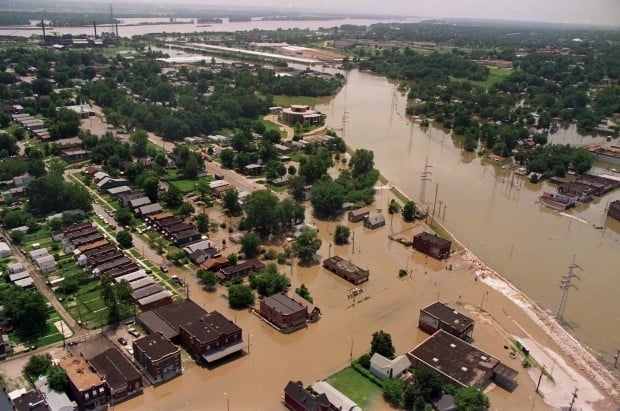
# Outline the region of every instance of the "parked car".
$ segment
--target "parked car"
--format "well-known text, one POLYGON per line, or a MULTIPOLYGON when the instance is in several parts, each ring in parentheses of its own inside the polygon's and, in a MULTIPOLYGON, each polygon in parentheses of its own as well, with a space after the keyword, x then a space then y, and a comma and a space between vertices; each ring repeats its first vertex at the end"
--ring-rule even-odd
POLYGON ((160 266, 161 271, 165 273, 169 272, 168 271, 168 267, 164 265, 160 266))
POLYGON ((174 282, 175 282, 181 286, 185 286, 185 284, 183 280, 176 275, 171 276, 171 278, 174 282))
POLYGON ((127 340, 124 338, 123 337, 119 337, 117 340, 120 344, 124 346, 127 345, 127 340))
POLYGON ((137 338, 138 337, 140 336, 140 332, 135 329, 136 328, 132 328, 134 327, 128 329, 129 334, 137 338))

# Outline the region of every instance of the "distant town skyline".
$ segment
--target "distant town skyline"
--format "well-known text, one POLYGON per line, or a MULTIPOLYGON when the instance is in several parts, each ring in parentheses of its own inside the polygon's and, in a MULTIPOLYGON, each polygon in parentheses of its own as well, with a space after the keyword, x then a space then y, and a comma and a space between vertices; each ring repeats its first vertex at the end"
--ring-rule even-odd
MULTIPOLYGON (((372 0, 316 0, 311 3, 301 3, 285 0, 180 0, 178 4, 194 5, 204 9, 211 5, 221 7, 245 7, 274 9, 283 12, 315 12, 319 13, 332 12, 336 13, 349 12, 359 14, 376 14, 376 16, 395 15, 448 18, 493 19, 524 21, 620 26, 620 0, 543 0, 496 0, 492 2, 485 0, 444 0, 438 1, 414 0, 384 0, 379 2, 372 0)), ((171 6, 166 0, 132 0, 139 3, 150 4, 156 3, 165 6, 171 6)))

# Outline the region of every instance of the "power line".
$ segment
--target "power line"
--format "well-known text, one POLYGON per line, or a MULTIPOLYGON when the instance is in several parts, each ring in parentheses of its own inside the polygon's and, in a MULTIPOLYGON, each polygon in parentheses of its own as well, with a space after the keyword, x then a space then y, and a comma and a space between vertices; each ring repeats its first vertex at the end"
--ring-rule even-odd
POLYGON ((564 312, 567 300, 569 289, 570 291, 571 286, 577 290, 579 289, 571 282, 575 278, 582 280, 572 271, 576 268, 583 271, 581 267, 575 264, 575 255, 573 255, 573 259, 572 263, 568 268, 568 272, 562 278, 560 283, 560 287, 561 291, 560 298, 556 312, 555 318, 559 321, 563 321, 564 312))

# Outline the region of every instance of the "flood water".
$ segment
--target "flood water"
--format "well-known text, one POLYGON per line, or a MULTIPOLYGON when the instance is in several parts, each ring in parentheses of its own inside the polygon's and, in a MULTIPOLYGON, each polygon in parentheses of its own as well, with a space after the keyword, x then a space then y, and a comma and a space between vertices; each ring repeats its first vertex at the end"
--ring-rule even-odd
MULTIPOLYGON (((437 185, 437 211, 442 202, 441 219, 452 233, 487 264, 509 280, 543 307, 555 312, 560 295, 559 282, 576 254, 576 262, 583 270, 576 270, 582 281, 574 280, 578 290, 570 290, 564 318, 570 322, 577 337, 611 362, 620 343, 620 286, 617 278, 620 273, 620 223, 603 215, 608 201, 620 198, 620 191, 613 192, 588 204, 581 204, 565 215, 543 208, 535 202, 543 190, 555 190, 555 186, 545 183, 534 185, 517 177, 511 185, 510 171, 472 153, 461 151, 462 141, 438 128, 422 129, 404 116, 406 100, 396 89, 396 85, 382 77, 357 71, 350 71, 346 85, 340 93, 317 107, 327 114, 327 126, 343 129, 343 115, 346 119, 344 131, 347 144, 354 148, 367 148, 374 151, 376 165, 391 184, 399 187, 415 201, 419 201, 422 182, 420 176, 427 158, 432 181, 426 183, 426 202, 432 212, 437 185), (593 229, 593 225, 604 226, 604 230, 593 229), (601 303, 605 308, 602 316, 601 303)), ((550 141, 562 144, 605 143, 605 137, 582 137, 572 125, 551 136, 550 141)), ((604 165, 599 164, 598 171, 603 171, 604 165)))
MULTIPOLYGON (((308 30, 316 30, 322 27, 339 27, 344 24, 359 25, 369 25, 384 22, 392 22, 398 19, 350 19, 316 20, 299 21, 255 20, 243 22, 232 22, 224 18, 222 23, 205 24, 189 23, 175 24, 165 23, 157 24, 162 19, 136 18, 121 19, 128 25, 119 24, 118 28, 119 36, 126 37, 156 33, 189 33, 212 32, 233 32, 237 31, 290 29, 308 30), (136 25, 142 22, 150 22, 146 25, 136 25)), ((31 27, 6 27, 0 27, 0 36, 19 36, 28 37, 42 34, 41 28, 31 27)), ((93 25, 79 27, 46 27, 48 35, 58 34, 93 35, 93 25)), ((111 31, 108 21, 101 24, 98 28, 98 34, 111 31)), ((180 22, 189 19, 176 19, 180 22)))

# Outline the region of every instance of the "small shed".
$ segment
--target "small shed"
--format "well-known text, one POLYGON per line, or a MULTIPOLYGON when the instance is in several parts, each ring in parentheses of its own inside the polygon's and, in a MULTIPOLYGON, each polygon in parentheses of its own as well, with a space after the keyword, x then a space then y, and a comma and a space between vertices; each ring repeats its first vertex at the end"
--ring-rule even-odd
POLYGON ((4 258, 8 257, 12 254, 11 251, 11 250, 7 243, 3 242, 0 242, 0 258, 4 258))
POLYGON ((372 229, 375 229, 384 226, 386 223, 385 217, 381 214, 373 214, 375 215, 371 215, 366 219, 364 221, 364 227, 372 229))
POLYGON ((369 210, 368 207, 364 207, 349 211, 348 216, 348 220, 352 222, 358 222, 368 218, 369 214, 369 210))
POLYGON ((258 164, 249 164, 244 167, 244 174, 252 176, 258 175, 262 173, 263 171, 263 166, 258 164))

